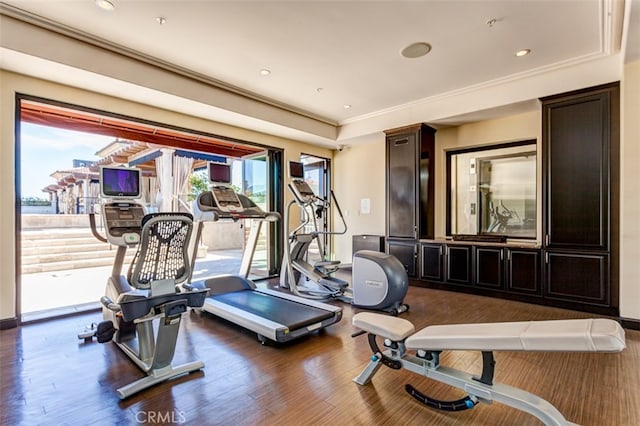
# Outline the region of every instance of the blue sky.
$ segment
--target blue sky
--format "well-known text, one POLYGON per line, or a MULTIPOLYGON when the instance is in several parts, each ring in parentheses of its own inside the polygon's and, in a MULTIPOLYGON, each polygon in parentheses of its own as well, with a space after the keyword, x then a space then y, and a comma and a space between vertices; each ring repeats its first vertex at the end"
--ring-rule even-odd
POLYGON ((20 148, 21 160, 21 197, 32 197, 48 199, 48 195, 40 190, 48 185, 56 182, 50 175, 58 170, 71 169, 73 159, 90 160, 98 160, 94 153, 114 140, 113 136, 104 136, 21 122, 21 144, 20 148))
MULTIPOLYGON (((48 193, 42 192, 42 188, 57 182, 50 175, 59 170, 66 170, 72 168, 74 159, 93 161, 100 159, 94 153, 115 140, 114 136, 105 136, 22 122, 21 127, 21 185, 20 194, 22 198, 31 197, 48 199, 48 193)), ((252 189, 257 192, 265 190, 265 163, 261 161, 255 161, 250 163, 256 178, 251 184, 256 187, 252 189)), ((233 180, 238 186, 242 186, 242 167, 233 167, 233 180)))

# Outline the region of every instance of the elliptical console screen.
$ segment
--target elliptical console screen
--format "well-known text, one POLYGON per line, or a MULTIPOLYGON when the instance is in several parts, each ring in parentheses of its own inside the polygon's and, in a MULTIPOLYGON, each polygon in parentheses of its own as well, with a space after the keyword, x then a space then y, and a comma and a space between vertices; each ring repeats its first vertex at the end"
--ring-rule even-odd
POLYGON ((102 167, 100 170, 100 183, 102 196, 106 198, 124 198, 129 199, 141 197, 140 184, 140 170, 133 168, 109 167, 102 167))
POLYGON ((293 180, 292 183, 294 188, 298 195, 303 201, 307 202, 314 198, 315 198, 315 194, 308 184, 303 180, 293 180))
POLYGON ((303 164, 298 162, 290 161, 289 164, 289 173, 292 183, 293 189, 298 197, 304 202, 309 202, 315 198, 315 194, 309 186, 304 179, 304 168, 303 164))
POLYGON ((298 162, 290 161, 289 164, 289 173, 291 178, 294 179, 304 179, 304 168, 303 164, 298 162))

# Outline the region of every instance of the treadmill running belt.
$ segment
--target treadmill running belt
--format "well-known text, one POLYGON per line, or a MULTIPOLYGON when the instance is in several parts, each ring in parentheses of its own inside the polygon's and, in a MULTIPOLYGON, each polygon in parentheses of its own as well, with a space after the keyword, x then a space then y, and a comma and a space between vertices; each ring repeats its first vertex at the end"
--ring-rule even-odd
POLYGON ((321 321, 332 317, 333 313, 322 309, 269 295, 252 290, 242 290, 213 296, 209 296, 218 301, 288 327, 292 331, 321 321))

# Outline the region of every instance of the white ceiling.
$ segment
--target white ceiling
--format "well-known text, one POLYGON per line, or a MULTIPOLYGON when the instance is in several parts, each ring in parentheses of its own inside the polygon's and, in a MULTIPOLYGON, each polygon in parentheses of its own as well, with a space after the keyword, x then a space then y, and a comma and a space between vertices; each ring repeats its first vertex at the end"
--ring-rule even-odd
MULTIPOLYGON (((356 130, 343 133, 349 137, 357 137, 381 126, 399 124, 404 120, 388 119, 401 110, 413 111, 422 104, 505 84, 534 78, 520 96, 505 96, 504 104, 485 102, 473 107, 504 114, 511 104, 517 110, 531 109, 537 97, 547 95, 544 88, 534 89, 535 84, 552 86, 539 76, 574 66, 581 66, 627 52, 627 61, 638 59, 638 7, 614 0, 406 1, 173 1, 111 0, 116 7, 112 12, 99 9, 92 0, 4 0, 5 11, 44 18, 43 22, 107 44, 112 48, 139 53, 158 63, 172 65, 214 83, 302 114, 337 128, 350 126, 356 130), (428 55, 414 59, 403 58, 399 52, 412 42, 428 42, 434 47, 428 55), (531 54, 518 58, 513 54, 523 48, 531 49, 531 54), (259 70, 270 69, 271 75, 261 77, 259 70), (164 26, 157 23, 158 16, 166 19, 164 26), (381 124, 368 125, 373 120, 381 124)), ((448 107, 439 118, 425 116, 443 124, 477 119, 478 115, 448 107)), ((45 78, 55 67, 31 67, 28 73, 45 78)), ((5 45, 3 67, 16 69, 7 50, 5 45)), ((340 139, 323 136, 325 140, 340 139)))

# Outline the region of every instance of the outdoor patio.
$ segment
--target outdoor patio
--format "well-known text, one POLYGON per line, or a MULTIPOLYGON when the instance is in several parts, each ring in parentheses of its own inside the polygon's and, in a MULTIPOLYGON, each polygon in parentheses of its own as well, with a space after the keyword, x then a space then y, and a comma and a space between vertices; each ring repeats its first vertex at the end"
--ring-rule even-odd
MULTIPOLYGON (((104 294, 106 281, 111 272, 111 266, 96 267, 25 274, 21 275, 21 292, 23 322, 33 321, 48 317, 61 315, 93 309, 100 306, 99 300, 104 294)), ((237 274, 240 268, 242 253, 241 249, 209 251, 205 257, 196 260, 192 281, 200 280, 208 277, 225 274, 237 274)))

